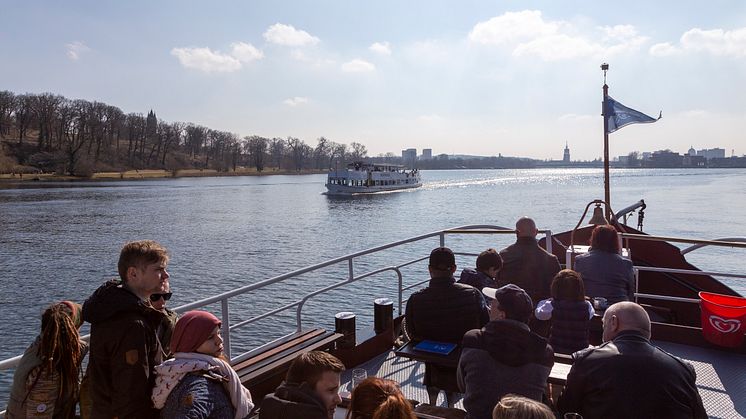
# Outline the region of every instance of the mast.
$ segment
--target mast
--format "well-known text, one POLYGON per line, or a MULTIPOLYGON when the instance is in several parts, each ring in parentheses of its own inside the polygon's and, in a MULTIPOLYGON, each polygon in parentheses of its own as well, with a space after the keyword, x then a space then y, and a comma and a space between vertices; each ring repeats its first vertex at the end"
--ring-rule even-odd
POLYGON ((612 217, 610 206, 610 184, 609 161, 608 127, 608 119, 606 114, 608 93, 608 86, 606 83, 606 73, 610 66, 606 63, 602 63, 601 68, 604 74, 602 111, 604 134, 604 188, 606 205, 605 206, 605 213, 607 220, 611 221, 612 217))

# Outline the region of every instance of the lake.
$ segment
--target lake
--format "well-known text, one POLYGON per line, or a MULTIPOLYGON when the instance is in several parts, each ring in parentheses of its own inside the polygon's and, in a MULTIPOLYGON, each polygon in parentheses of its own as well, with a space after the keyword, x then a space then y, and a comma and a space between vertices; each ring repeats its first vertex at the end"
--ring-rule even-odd
MULTIPOLYGON (((423 171, 423 188, 371 196, 337 197, 323 195, 325 175, 188 178, 134 181, 0 184, 0 316, 0 360, 22 353, 38 332, 41 311, 53 301, 67 299, 82 302, 105 280, 116 277, 116 262, 123 242, 153 238, 167 247, 172 255, 168 270, 174 296, 169 305, 174 307, 309 265, 404 238, 446 228, 472 224, 488 224, 511 227, 519 216, 532 216, 540 227, 558 232, 574 228, 588 202, 603 197, 603 172, 599 169, 526 169, 518 170, 423 171)), ((621 169, 612 171, 612 207, 617 210, 645 198, 645 233, 711 239, 746 235, 746 169, 621 169)), ((390 275, 315 300, 308 308, 308 316, 333 328, 333 313, 347 309, 363 311, 360 322, 368 325, 370 299, 377 296, 395 297, 390 275)), ((243 297, 232 305, 232 318, 244 319, 297 297, 299 293, 345 277, 346 265, 243 297)), ((702 270, 743 273, 743 250, 706 248, 693 253, 688 259, 702 270)), ((250 327, 242 336, 234 339, 233 354, 265 339, 287 333, 294 324, 294 311, 250 327)), ((476 253, 490 246, 502 249, 514 240, 508 236, 469 236, 465 249, 476 253)), ((404 280, 411 283, 428 278, 423 265, 411 268, 404 280)), ((0 373, 0 406, 4 406, 12 373, 0 373)), ((724 281, 746 295, 745 280, 724 281)), ((473 266, 473 258, 458 258, 459 267, 473 266)), ((374 265, 381 260, 363 260, 356 269, 374 265)), ((392 256, 404 260, 409 255, 400 253, 392 256)), ((436 247, 437 240, 423 246, 436 247)))

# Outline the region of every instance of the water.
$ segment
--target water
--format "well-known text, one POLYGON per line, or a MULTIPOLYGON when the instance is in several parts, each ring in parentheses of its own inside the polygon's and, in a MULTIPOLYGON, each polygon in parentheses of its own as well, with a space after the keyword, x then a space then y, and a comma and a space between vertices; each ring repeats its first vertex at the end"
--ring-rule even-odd
MULTIPOLYGON (((83 302, 102 281, 115 277, 119 249, 125 241, 152 238, 164 244, 173 255, 169 267, 174 295, 169 304, 173 307, 335 257, 419 234, 467 224, 491 224, 510 227, 519 216, 531 215, 541 227, 558 232, 574 228, 587 202, 603 196, 603 173, 596 169, 545 169, 529 170, 424 171, 422 189, 344 198, 323 195, 324 175, 164 179, 143 181, 24 184, 20 187, 0 186, 0 222, 0 360, 21 353, 38 332, 41 311, 52 301, 67 299, 83 302)), ((644 198, 647 204, 644 230, 651 234, 705 238, 746 236, 746 170, 649 170, 616 170, 612 172, 612 204, 617 210, 644 198)), ((391 274, 378 276, 310 301, 304 318, 333 328, 333 312, 351 310, 362 314, 359 323, 370 324, 368 307, 376 297, 397 298, 391 274)), ((347 275, 344 265, 248 296, 231 304, 232 319, 246 319, 266 309, 291 301, 306 289, 315 289, 347 275)), ((244 350, 268 337, 281 336, 294 326, 294 311, 251 326, 234 340, 233 351, 244 350)), ((739 273, 742 250, 702 249, 688 258, 702 269, 739 273)), ((508 236, 469 236, 455 241, 463 250, 478 252, 489 246, 501 248, 513 241, 508 236)), ((359 273, 372 264, 411 258, 413 253, 398 251, 383 258, 367 258, 355 266, 359 273)), ((428 277, 423 264, 407 270, 404 282, 413 283, 428 277)), ((4 406, 11 372, 0 373, 0 406, 4 406)), ((731 286, 746 295, 745 281, 732 280, 731 286)), ((436 239, 411 250, 425 251, 437 245, 436 239)), ((473 265, 473 258, 458 258, 459 266, 473 265)))

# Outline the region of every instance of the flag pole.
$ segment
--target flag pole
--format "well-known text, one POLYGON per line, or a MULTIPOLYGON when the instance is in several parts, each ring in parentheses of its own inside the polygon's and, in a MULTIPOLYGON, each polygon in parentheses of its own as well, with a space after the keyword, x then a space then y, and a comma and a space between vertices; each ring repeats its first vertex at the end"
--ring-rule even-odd
POLYGON ((608 93, 608 86, 606 83, 606 73, 610 67, 606 62, 601 65, 604 75, 604 76, 602 111, 604 130, 604 180, 605 202, 606 202, 605 209, 606 219, 612 222, 612 216, 610 206, 610 184, 609 161, 608 127, 608 119, 606 114, 608 93))

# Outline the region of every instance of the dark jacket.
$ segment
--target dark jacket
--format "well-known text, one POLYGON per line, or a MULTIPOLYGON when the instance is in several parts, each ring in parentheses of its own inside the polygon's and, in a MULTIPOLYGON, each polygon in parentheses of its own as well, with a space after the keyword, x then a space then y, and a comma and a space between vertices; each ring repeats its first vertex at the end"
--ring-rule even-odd
POLYGON ((654 346, 642 334, 632 331, 619 332, 614 339, 596 348, 585 349, 574 354, 574 362, 567 379, 567 384, 557 403, 559 413, 573 412, 580 413, 585 419, 612 418, 707 418, 696 384, 696 373, 690 364, 654 346))
POLYGON ((158 411, 152 406, 151 395, 155 377, 154 367, 163 361, 162 349, 155 334, 163 319, 163 314, 154 309, 150 305, 122 286, 120 281, 114 280, 106 283, 95 291, 93 295, 83 304, 82 318, 91 324, 90 353, 88 370, 92 405, 92 418, 158 418, 158 411))
POLYGON ((161 417, 165 419, 193 418, 216 419, 233 419, 235 415, 235 410, 229 397, 222 383, 214 378, 206 374, 193 373, 185 375, 169 395, 161 412, 161 417))
POLYGON ((259 419, 327 419, 327 411, 323 402, 316 394, 316 393, 307 383, 297 384, 284 382, 275 390, 274 394, 267 395, 262 402, 259 412, 259 419))
POLYGON ((589 324, 590 324, 588 303, 585 301, 555 300, 551 302, 553 307, 551 325, 550 342, 555 352, 566 354, 571 354, 589 346, 589 324))
POLYGON ((590 297, 605 297, 609 305, 620 301, 634 301, 635 281, 632 262, 615 253, 598 250, 592 250, 585 254, 577 256, 575 260, 574 269, 581 274, 584 284, 586 295, 590 297))
POLYGON ((460 279, 456 282, 463 284, 470 285, 475 288, 481 291, 484 287, 488 287, 495 288, 496 284, 495 280, 490 277, 486 274, 482 272, 469 268, 465 268, 460 275, 460 279))
MULTIPOLYGON (((428 287, 420 290, 412 294, 407 303, 405 316, 408 333, 413 340, 433 340, 460 344, 465 333, 469 330, 481 327, 489 321, 489 314, 482 292, 469 285, 456 283, 453 277, 431 278, 428 287)), ((433 364, 427 364, 423 381, 424 386, 432 386, 450 392, 458 392, 455 368, 438 366, 433 364)))
POLYGON ((482 293, 473 287, 468 285, 456 283, 453 277, 431 278, 428 287, 413 293, 408 300, 405 314, 408 333, 413 340, 419 340, 426 339, 445 342, 460 343, 466 331, 484 326, 489 319, 489 313, 482 293))
POLYGON ((548 378, 554 363, 553 352, 546 339, 530 331, 528 325, 514 320, 496 320, 490 322, 480 330, 471 330, 464 336, 462 353, 459 362, 457 377, 459 386, 465 394, 463 403, 469 419, 490 419, 494 407, 503 395, 511 393, 541 401, 548 378))
POLYGON ((560 270, 560 265, 556 256, 547 252, 539 246, 537 240, 532 237, 518 237, 516 242, 499 252, 504 264, 498 275, 497 282, 500 287, 512 282, 527 292, 535 305, 541 300, 549 298, 551 283, 554 277, 560 270))

